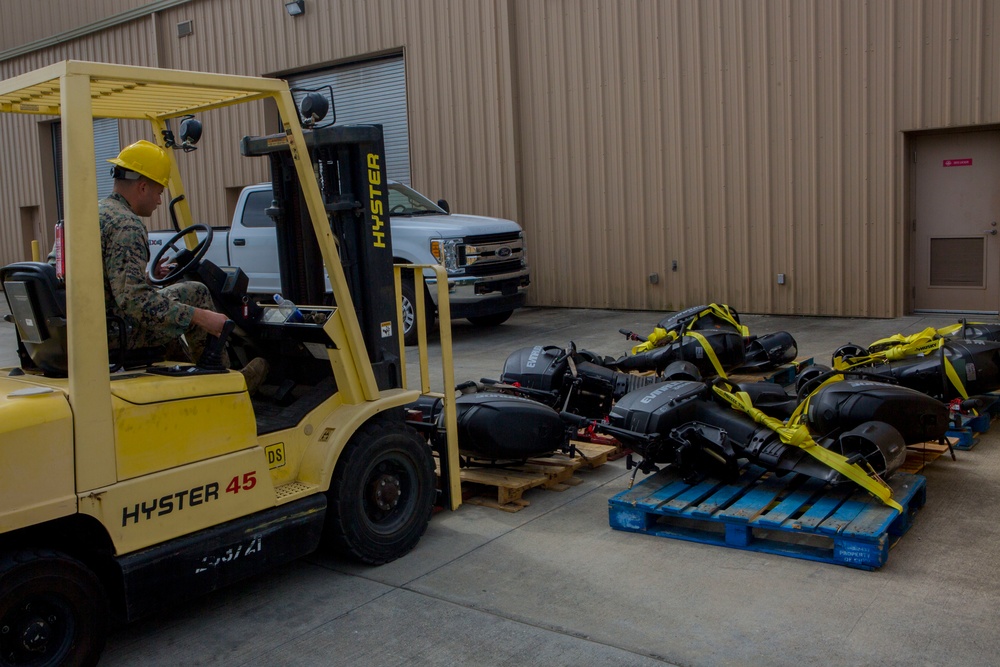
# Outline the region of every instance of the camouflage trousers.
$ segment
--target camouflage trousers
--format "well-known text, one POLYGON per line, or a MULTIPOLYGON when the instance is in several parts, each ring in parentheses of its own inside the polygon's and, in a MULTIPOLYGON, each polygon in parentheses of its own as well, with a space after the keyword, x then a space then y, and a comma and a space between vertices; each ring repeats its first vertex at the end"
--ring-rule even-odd
MULTIPOLYGON (((129 323, 127 337, 127 344, 130 349, 148 347, 166 346, 167 360, 188 360, 196 363, 200 358, 206 346, 208 334, 205 330, 192 324, 180 338, 150 322, 129 323)), ((215 310, 215 306, 208 288, 203 283, 182 281, 160 289, 161 294, 174 301, 205 310, 215 310)), ((223 352, 223 364, 229 368, 227 355, 223 352)))

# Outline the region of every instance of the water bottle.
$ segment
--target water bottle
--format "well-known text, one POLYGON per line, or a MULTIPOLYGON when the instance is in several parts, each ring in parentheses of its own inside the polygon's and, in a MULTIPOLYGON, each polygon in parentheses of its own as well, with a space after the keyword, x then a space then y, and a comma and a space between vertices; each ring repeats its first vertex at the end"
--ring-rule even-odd
POLYGON ((278 305, 278 309, 285 319, 285 322, 303 322, 304 318, 301 312, 293 302, 285 298, 279 293, 273 295, 274 301, 278 305))

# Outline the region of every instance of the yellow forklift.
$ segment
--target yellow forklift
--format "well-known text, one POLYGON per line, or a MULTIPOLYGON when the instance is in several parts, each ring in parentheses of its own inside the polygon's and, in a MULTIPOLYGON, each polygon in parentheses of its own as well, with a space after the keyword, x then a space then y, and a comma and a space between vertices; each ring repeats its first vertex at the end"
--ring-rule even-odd
MULTIPOLYGON (((385 189, 386 175, 381 129, 376 126, 321 126, 322 100, 308 94, 299 110, 282 80, 67 61, 0 82, 0 112, 56 116, 62 120, 65 280, 46 262, 19 262, 0 268, 0 277, 17 331, 20 366, 0 370, 0 665, 83 665, 96 663, 105 642, 109 615, 126 620, 228 584, 324 547, 373 565, 388 562, 409 552, 425 532, 435 501, 453 509, 460 503, 453 392, 443 392, 444 410, 430 437, 407 425, 407 407, 429 390, 425 328, 421 326, 421 390, 407 389, 400 329, 399 266, 393 275, 385 189), (231 322, 198 364, 164 358, 162 349, 127 349, 123 323, 105 312, 92 119, 148 120, 151 138, 170 155, 170 208, 178 234, 173 278, 202 281, 231 322), (203 259, 212 228, 193 224, 175 157, 191 150, 201 131, 196 115, 212 109, 269 100, 276 106, 284 130, 274 136, 241 139, 242 154, 270 162, 276 198, 268 212, 276 223, 286 295, 297 307, 260 302, 246 293, 247 277, 239 268, 217 266, 203 259), (224 347, 234 369, 261 355, 271 366, 264 388, 251 397, 242 374, 219 364, 224 347), (435 478, 435 448, 442 474, 435 478)), ((444 387, 454 387, 447 312, 441 330, 444 387)), ((447 278, 438 266, 441 291, 446 290, 447 278)))

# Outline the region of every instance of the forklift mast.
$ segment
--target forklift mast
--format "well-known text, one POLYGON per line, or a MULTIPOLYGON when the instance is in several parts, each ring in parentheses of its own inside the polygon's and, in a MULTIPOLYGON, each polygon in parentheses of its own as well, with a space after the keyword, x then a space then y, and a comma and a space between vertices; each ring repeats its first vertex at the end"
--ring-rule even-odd
MULTIPOLYGON (((378 386, 382 390, 401 387, 391 240, 383 131, 380 125, 339 125, 305 131, 305 139, 320 188, 333 235, 337 240, 340 258, 378 386)), ((301 188, 285 134, 260 137, 245 137, 240 144, 244 156, 267 156, 270 160, 273 200, 267 213, 275 222, 283 298, 298 304, 329 304, 332 298, 327 289, 322 258, 304 202, 301 188)))

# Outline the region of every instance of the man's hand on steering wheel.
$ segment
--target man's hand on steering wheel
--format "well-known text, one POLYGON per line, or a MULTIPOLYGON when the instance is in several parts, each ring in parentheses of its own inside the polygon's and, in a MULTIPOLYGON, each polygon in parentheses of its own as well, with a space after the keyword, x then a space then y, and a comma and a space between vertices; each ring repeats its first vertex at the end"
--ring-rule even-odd
POLYGON ((170 284, 195 268, 206 253, 212 241, 214 234, 210 226, 198 223, 190 226, 176 233, 165 242, 155 256, 147 273, 147 278, 152 285, 163 286, 170 284), (188 234, 201 231, 206 234, 193 249, 177 249, 177 243, 188 234), (172 250, 176 253, 171 259, 165 256, 168 250, 172 250))
POLYGON ((169 258, 163 257, 157 265, 151 267, 151 275, 156 278, 161 279, 167 276, 172 269, 177 265, 173 258, 169 258))

